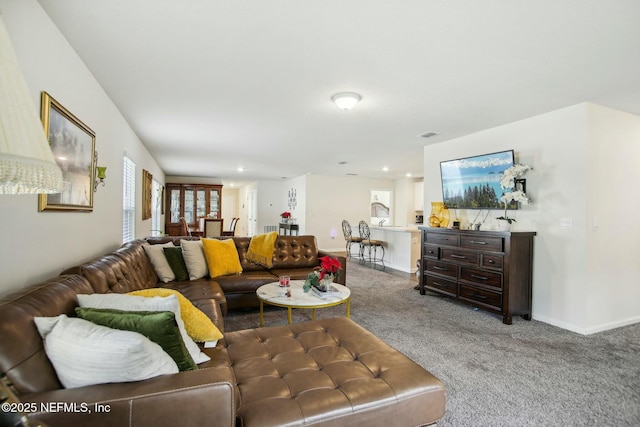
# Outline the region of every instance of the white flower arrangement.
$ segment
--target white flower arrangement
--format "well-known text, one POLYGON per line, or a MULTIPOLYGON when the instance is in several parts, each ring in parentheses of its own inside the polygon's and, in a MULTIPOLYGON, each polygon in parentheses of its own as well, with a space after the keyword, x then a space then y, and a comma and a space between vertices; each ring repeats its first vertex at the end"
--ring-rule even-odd
MULTIPOLYGON (((531 166, 519 164, 515 164, 515 165, 505 170, 501 179, 500 184, 503 190, 511 190, 515 188, 515 179, 518 178, 528 171, 533 169, 531 166)), ((515 201, 527 205, 531 202, 531 201, 522 190, 508 191, 500 198, 504 205, 504 215, 495 219, 507 221, 510 224, 517 221, 516 220, 507 216, 507 209, 508 205, 511 201, 515 201)))
POLYGON ((510 189, 515 187, 515 179, 521 176, 529 170, 533 169, 531 166, 519 164, 515 164, 515 165, 505 170, 501 179, 500 184, 503 189, 510 189))

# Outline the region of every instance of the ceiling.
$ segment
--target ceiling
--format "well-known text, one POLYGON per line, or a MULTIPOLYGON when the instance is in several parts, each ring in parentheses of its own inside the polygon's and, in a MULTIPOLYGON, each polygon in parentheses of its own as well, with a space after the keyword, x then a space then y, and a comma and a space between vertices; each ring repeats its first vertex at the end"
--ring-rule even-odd
POLYGON ((395 179, 423 174, 423 145, 434 144, 571 105, 589 101, 640 115, 640 2, 636 0, 481 0, 268 0, 134 0, 38 0, 167 175, 215 177, 227 185, 258 180, 292 178, 307 174, 338 175, 355 174, 362 177, 395 179), (349 90, 361 94, 362 101, 352 111, 343 111, 330 101, 332 94, 349 90), (439 135, 428 139, 417 136, 429 130, 439 135))

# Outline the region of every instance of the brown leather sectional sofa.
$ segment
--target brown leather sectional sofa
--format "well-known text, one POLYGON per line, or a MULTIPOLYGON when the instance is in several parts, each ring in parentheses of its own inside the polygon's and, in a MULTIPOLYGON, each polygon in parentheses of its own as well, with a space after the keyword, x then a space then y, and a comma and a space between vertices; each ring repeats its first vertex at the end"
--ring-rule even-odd
MULTIPOLYGON (((142 241, 136 241, 100 258, 73 269, 76 274, 65 274, 26 288, 0 299, 0 371, 5 374, 33 419, 51 426, 235 426, 266 426, 299 425, 337 426, 348 425, 411 426, 432 424, 444 415, 445 391, 443 384, 427 371, 347 318, 334 318, 289 325, 228 332, 215 348, 202 349, 212 360, 199 365, 199 370, 166 375, 138 382, 103 384, 67 389, 63 388, 45 352, 42 340, 32 319, 37 316, 73 315, 78 304, 76 295, 113 292, 120 293, 162 285, 179 290, 224 331, 222 305, 237 298, 244 303, 250 299, 242 294, 250 293, 246 283, 235 288, 227 283, 232 299, 217 281, 209 280, 164 284, 160 283, 142 248, 142 241), (108 408, 108 412, 96 412, 97 407, 108 408), (48 406, 43 410, 40 403, 56 403, 48 406)), ((293 271, 282 262, 270 272, 276 275, 280 269, 295 278, 293 271)), ((307 240, 308 236, 281 236, 294 248, 293 240, 307 240)), ((273 256, 298 259, 298 252, 273 256)))
MULTIPOLYGON (((306 279, 308 273, 320 264, 319 258, 330 255, 336 257, 335 255, 324 252, 318 249, 315 236, 289 236, 279 235, 275 243, 275 248, 272 260, 274 265, 269 269, 246 260, 246 255, 252 238, 246 237, 233 237, 243 271, 241 274, 217 277, 213 279, 219 286, 224 295, 224 301, 221 302, 224 315, 227 309, 233 309, 257 307, 259 303, 255 292, 259 286, 278 280, 279 275, 289 275, 293 281, 306 279)), ((171 241, 178 247, 182 239, 197 240, 199 238, 187 237, 161 237, 145 239, 152 244, 161 244, 171 241)), ((336 282, 344 285, 346 281, 346 258, 342 256, 337 256, 343 269, 336 282)), ((171 282, 162 286, 180 290, 185 284, 178 282, 171 282)), ((209 279, 200 279, 204 281, 209 281, 209 279)), ((187 283, 192 285, 193 281, 187 283)))

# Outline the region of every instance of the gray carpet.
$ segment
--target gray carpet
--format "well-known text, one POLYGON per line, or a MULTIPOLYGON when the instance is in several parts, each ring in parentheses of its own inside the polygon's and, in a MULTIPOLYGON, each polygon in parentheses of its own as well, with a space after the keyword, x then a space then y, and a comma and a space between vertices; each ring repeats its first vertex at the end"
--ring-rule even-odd
MULTIPOLYGON (((421 296, 413 287, 416 283, 412 277, 371 270, 351 261, 348 266, 347 283, 352 292, 352 319, 371 331, 386 342, 410 357, 442 380, 447 388, 446 414, 437 426, 640 426, 640 323, 584 337, 537 321, 526 321, 517 316, 510 327, 501 323, 501 317, 451 300, 433 295, 421 296)), ((225 319, 227 331, 258 327, 258 311, 231 312, 225 319)), ((286 310, 271 307, 265 314, 266 326, 286 324, 286 310)), ((316 311, 319 318, 345 315, 344 305, 316 311)), ((310 320, 310 310, 294 310, 294 322, 310 320)))

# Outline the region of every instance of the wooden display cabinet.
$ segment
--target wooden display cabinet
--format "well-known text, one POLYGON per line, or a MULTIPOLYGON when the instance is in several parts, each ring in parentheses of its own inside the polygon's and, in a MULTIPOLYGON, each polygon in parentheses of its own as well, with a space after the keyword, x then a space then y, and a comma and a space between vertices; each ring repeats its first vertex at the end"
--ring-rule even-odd
POLYGON ((179 221, 181 217, 184 217, 191 231, 199 231, 199 218, 206 217, 221 218, 221 197, 222 185, 188 184, 166 184, 166 202, 167 210, 165 214, 165 232, 171 236, 176 236, 181 235, 181 226, 179 221))

